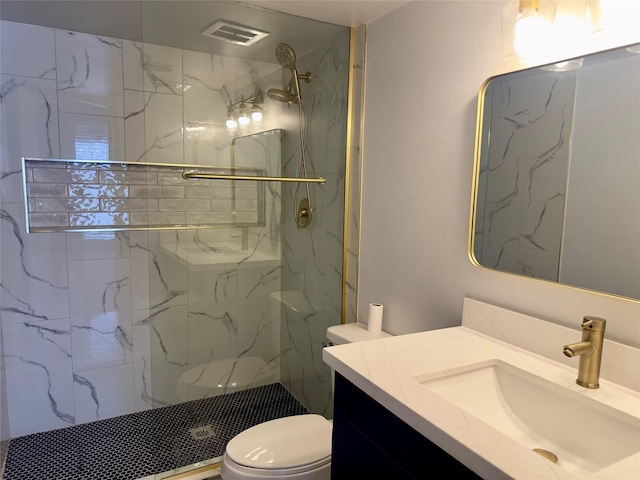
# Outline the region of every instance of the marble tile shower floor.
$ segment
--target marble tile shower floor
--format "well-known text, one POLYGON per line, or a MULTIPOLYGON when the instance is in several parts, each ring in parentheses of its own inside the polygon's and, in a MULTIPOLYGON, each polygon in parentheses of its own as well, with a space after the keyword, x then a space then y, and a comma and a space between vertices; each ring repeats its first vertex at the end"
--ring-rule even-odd
POLYGON ((15 438, 10 442, 3 480, 134 480, 169 471, 221 456, 229 440, 242 431, 258 423, 281 417, 308 413, 307 409, 301 404, 279 383, 234 393, 136 413, 52 431, 15 438), (191 435, 190 429, 209 426, 208 434, 197 440, 191 435))

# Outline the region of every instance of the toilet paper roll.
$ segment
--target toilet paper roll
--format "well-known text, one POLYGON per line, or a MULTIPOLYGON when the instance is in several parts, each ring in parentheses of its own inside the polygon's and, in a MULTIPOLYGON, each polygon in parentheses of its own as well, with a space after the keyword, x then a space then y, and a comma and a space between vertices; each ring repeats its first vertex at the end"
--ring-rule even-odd
POLYGON ((376 303, 369 303, 369 309, 367 329, 370 332, 380 332, 382 329, 383 305, 376 303))

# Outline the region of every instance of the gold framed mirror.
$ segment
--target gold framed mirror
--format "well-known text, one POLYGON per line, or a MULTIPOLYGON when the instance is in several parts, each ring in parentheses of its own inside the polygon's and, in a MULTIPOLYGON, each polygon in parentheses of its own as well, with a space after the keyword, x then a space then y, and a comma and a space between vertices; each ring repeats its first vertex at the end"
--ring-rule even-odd
POLYGON ((484 83, 479 94, 474 175, 469 242, 471 261, 479 266, 634 299, 640 299, 640 43, 556 63, 491 77, 484 83))

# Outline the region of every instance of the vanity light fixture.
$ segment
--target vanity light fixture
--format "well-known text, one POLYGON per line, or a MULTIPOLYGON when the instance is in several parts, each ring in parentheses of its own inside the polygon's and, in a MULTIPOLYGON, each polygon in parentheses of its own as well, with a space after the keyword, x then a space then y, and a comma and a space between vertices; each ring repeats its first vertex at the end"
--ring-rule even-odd
POLYGON ((505 59, 529 62, 535 62, 543 59, 547 56, 552 27, 555 17, 555 4, 549 0, 521 0, 508 2, 502 12, 503 45, 505 59))
POLYGON ((228 108, 226 124, 227 130, 231 133, 235 132, 237 128, 245 128, 251 124, 257 124, 261 123, 263 116, 263 106, 264 96, 261 90, 256 89, 254 95, 248 98, 241 97, 241 100, 235 103, 231 103, 228 108))

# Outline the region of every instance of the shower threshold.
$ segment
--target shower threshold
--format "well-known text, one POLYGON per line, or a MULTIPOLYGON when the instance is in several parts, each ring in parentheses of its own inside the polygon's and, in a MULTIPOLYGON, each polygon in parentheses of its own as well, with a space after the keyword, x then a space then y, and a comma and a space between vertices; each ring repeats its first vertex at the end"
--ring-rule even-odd
POLYGON ((3 480, 47 479, 84 480, 106 479, 113 480, 202 480, 217 477, 219 464, 228 441, 242 431, 254 425, 277 418, 309 413, 281 384, 275 383, 238 392, 135 413, 51 431, 16 438, 10 440, 3 480), (192 435, 191 430, 199 431, 207 426, 207 435, 192 435))
POLYGON ((202 462, 159 474, 145 477, 136 480, 216 480, 221 478, 221 467, 222 457, 219 457, 202 462))

